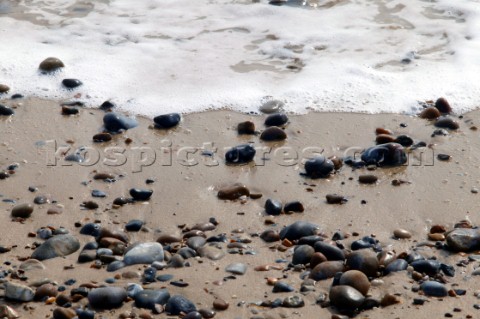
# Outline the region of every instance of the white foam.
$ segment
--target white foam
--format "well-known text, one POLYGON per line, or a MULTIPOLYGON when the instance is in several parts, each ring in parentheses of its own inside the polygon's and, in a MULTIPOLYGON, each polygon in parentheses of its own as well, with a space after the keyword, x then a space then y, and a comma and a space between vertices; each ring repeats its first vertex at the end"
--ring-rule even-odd
POLYGON ((427 100, 445 96, 459 113, 480 107, 480 90, 476 80, 480 70, 480 0, 440 0, 436 2, 413 0, 337 1, 333 7, 325 0, 311 1, 318 7, 271 6, 264 0, 259 3, 221 0, 114 0, 110 1, 40 0, 9 1, 1 10, 9 12, 0 16, 0 83, 6 83, 16 92, 48 98, 65 99, 79 93, 93 107, 110 98, 126 111, 151 116, 167 112, 190 112, 226 107, 242 111, 255 111, 264 100, 273 98, 285 101, 288 111, 302 113, 308 110, 335 111, 412 113, 418 107, 417 100, 427 100), (50 55, 65 61, 66 69, 52 76, 40 75, 37 64, 50 55), (85 85, 74 91, 68 91, 61 87, 62 78, 79 78, 85 85), (399 63, 404 57, 413 59, 409 64, 399 63))

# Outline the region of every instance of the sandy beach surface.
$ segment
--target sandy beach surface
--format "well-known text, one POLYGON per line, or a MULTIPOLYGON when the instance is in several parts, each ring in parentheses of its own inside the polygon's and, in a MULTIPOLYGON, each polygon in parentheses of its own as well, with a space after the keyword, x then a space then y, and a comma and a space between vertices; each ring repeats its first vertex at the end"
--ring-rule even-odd
MULTIPOLYGON (((226 310, 216 310, 215 318, 330 318, 339 313, 337 307, 327 306, 332 278, 305 283, 311 270, 308 263, 290 267, 295 241, 266 242, 259 237, 267 229, 278 231, 297 221, 308 221, 319 226, 318 232, 328 244, 336 232, 348 235, 334 243, 348 255, 353 242, 367 236, 376 239, 381 249, 401 258, 415 252, 454 268, 456 274, 451 278, 440 272, 429 277, 443 282, 450 295, 440 298, 427 296, 417 289, 429 276, 409 269, 385 275, 382 266, 368 279, 372 283, 367 296, 378 302, 387 294, 392 301, 369 310, 359 311, 356 318, 478 318, 480 300, 475 296, 480 278, 472 274, 478 266, 476 251, 458 252, 441 248, 445 244, 427 239, 432 226, 439 225, 450 231, 461 220, 469 220, 473 226, 478 225, 480 138, 475 126, 480 120, 480 111, 453 116, 460 126, 458 130, 448 130, 448 136, 433 136, 433 122, 414 116, 393 114, 311 113, 304 115, 290 115, 285 130, 287 140, 280 142, 262 142, 257 135, 237 135, 237 124, 248 120, 254 122, 258 132, 265 130, 264 121, 267 115, 242 114, 226 110, 204 112, 184 115, 179 126, 168 130, 155 129, 151 119, 138 117, 139 126, 117 135, 109 142, 94 143, 92 137, 102 131, 104 111, 80 107, 77 115, 64 116, 58 102, 34 99, 5 99, 0 103, 13 108, 15 115, 0 117, 0 170, 8 171, 10 165, 17 163, 0 183, 0 210, 1 282, 27 286, 50 282, 69 296, 72 290, 86 284, 90 287, 109 286, 125 287, 129 283, 143 284, 144 289, 167 288, 171 295, 181 295, 193 302, 197 309, 214 309, 213 302, 220 297, 230 305, 226 310), (187 267, 158 269, 156 275, 172 274, 173 280, 145 283, 142 275, 148 264, 131 265, 112 272, 106 270, 108 258, 84 263, 77 262, 84 245, 95 241, 94 237, 80 234, 81 227, 88 223, 99 223, 103 229, 120 232, 128 237, 127 247, 137 242, 155 242, 164 234, 181 238, 186 230, 196 224, 207 224, 212 217, 219 223, 214 229, 203 232, 206 238, 224 233, 228 242, 216 243, 226 255, 218 260, 198 256, 186 259, 187 267), (375 145, 375 128, 388 128, 395 135, 409 135, 415 143, 424 142, 426 146, 407 151, 410 160, 407 165, 392 168, 358 169, 345 165, 328 178, 312 179, 301 175, 304 170, 303 161, 315 150, 341 158, 375 145), (65 256, 42 260, 44 269, 19 270, 20 265, 32 256, 34 249, 45 241, 36 232, 43 227, 57 230, 62 227, 81 243, 79 249, 65 256), (225 149, 250 142, 259 147, 254 162, 244 165, 225 165, 225 149), (264 206, 268 198, 283 202, 301 201, 305 212, 267 216, 264 206), (234 201, 218 199, 218 190, 236 183, 244 184, 252 193, 263 195, 256 199, 245 196, 234 201), (129 197, 130 188, 149 189, 154 193, 148 201, 138 201, 121 206, 111 204, 118 197, 129 197), (269 307, 266 302, 298 295, 305 303, 299 308, 269 307), (71 154, 82 147, 88 151, 86 163, 64 162, 62 151, 67 151, 71 154), (34 209, 28 218, 12 218, 12 209, 18 204, 31 204, 34 209), (274 293, 266 278, 283 281, 293 288, 292 292, 274 293), (248 267, 244 275, 227 273, 224 268, 233 263, 242 263, 248 267), (125 232, 125 225, 133 218, 145 222, 140 232, 125 232), (341 204, 327 204, 326 194, 341 194, 348 200, 341 204), (379 180, 373 184, 359 184, 359 175, 374 174, 379 180), (395 238, 393 232, 399 229, 405 229, 412 237, 403 239, 395 238), (94 179, 95 173, 108 173, 114 176, 109 182, 94 179), (89 200, 98 203, 97 209, 87 209, 81 205, 89 200), (106 198, 92 197, 92 190, 104 191, 106 198), (34 204, 34 198, 45 195, 45 204, 34 204), (171 281, 189 283, 185 288, 172 285, 171 281), (451 155, 448 161, 438 160, 438 154, 451 155), (413 305, 414 299, 424 299, 424 305, 413 305), (257 271, 261 265, 271 265, 267 271, 257 271)), ((53 298, 22 302, 6 298, 4 288, 0 293, 1 310, 14 309, 21 318, 70 318, 71 313, 52 312, 60 307, 53 298)), ((135 307, 135 302, 128 298, 117 308, 96 311, 95 318, 170 318, 175 316, 135 307)), ((88 308, 88 299, 76 296, 71 300, 69 309, 88 308)), ((165 253, 166 260, 187 243, 183 241, 169 245, 170 253, 165 253)))

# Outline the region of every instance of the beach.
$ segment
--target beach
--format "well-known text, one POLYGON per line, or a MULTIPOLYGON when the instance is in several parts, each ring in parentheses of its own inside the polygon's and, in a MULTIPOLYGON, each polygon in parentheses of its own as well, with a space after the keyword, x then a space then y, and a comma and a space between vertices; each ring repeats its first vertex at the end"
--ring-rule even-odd
MULTIPOLYGON (((477 278, 473 273, 478 266, 474 249, 467 252, 451 251, 442 239, 438 242, 428 239, 432 226, 440 225, 449 231, 463 219, 478 226, 477 202, 480 179, 478 173, 479 142, 477 127, 480 111, 451 115, 459 124, 459 130, 447 130, 448 136, 431 136, 436 129, 431 121, 412 115, 385 114, 327 113, 312 112, 306 115, 288 115, 288 123, 283 127, 288 139, 280 142, 264 142, 256 135, 238 135, 237 123, 251 120, 259 133, 265 130, 265 114, 244 114, 227 110, 210 111, 183 115, 179 125, 170 129, 155 129, 152 119, 137 116, 138 126, 115 135, 110 142, 94 143, 92 137, 103 130, 104 110, 79 106, 77 115, 63 115, 60 102, 33 98, 5 99, 0 103, 13 109, 16 114, 1 117, 2 137, 0 165, 9 175, 1 181, 1 238, 2 282, 28 286, 51 283, 56 293, 69 295, 73 288, 86 287, 91 291, 101 286, 125 288, 128 283, 137 283, 147 289, 167 288, 170 294, 184 296, 199 309, 215 310, 217 318, 237 318, 334 317, 340 310, 327 304, 333 278, 309 281, 309 263, 291 266, 293 251, 299 240, 264 241, 262 235, 265 230, 279 231, 297 221, 307 221, 318 226, 315 232, 326 242, 338 247, 349 256, 353 242, 368 236, 378 241, 374 250, 388 252, 399 260, 414 252, 453 267, 455 274, 452 278, 441 273, 417 276, 412 268, 386 275, 384 267, 379 266, 369 280, 371 286, 366 295, 379 302, 388 294, 393 301, 369 310, 356 311, 357 318, 425 318, 436 317, 475 318, 477 314, 477 278), (127 238, 124 247, 176 236, 181 242, 164 243, 165 263, 157 263, 156 275, 173 275, 173 280, 146 282, 144 271, 150 264, 134 264, 108 273, 108 263, 123 258, 121 254, 110 258, 93 257, 91 262, 77 263, 84 246, 96 238, 79 233, 87 223, 95 223, 118 238, 127 238), (394 136, 407 135, 424 147, 407 147, 408 163, 402 166, 353 168, 345 164, 326 178, 313 179, 303 175, 305 162, 315 150, 328 157, 346 158, 374 145, 377 127, 391 130, 394 136), (80 248, 66 255, 43 260, 40 266, 24 271, 19 268, 45 240, 39 237, 41 228, 61 229, 78 240, 80 248), (195 233, 196 237, 210 237, 224 234, 225 241, 214 242, 224 256, 216 260, 196 255, 181 261, 183 268, 165 267, 177 250, 187 245, 188 236, 181 239, 195 224, 205 232, 195 233), (226 165, 224 151, 247 142, 258 147, 254 160, 244 165, 226 165), (267 215, 264 208, 267 199, 302 202, 305 211, 267 215), (439 297, 426 296, 418 286, 429 279, 442 281, 451 296, 439 297), (251 195, 232 200, 218 199, 218 191, 237 183, 249 189, 251 195), (151 198, 120 205, 112 204, 117 197, 131 198, 131 188, 153 190, 151 198), (298 308, 268 306, 268 302, 296 295, 305 302, 298 308), (19 204, 30 204, 34 210, 25 218, 12 218, 12 209, 19 204), (76 149, 90 152, 83 163, 63 161, 66 155, 74 154, 76 149), (278 280, 287 283, 294 291, 274 293, 269 284, 278 280), (224 270, 233 263, 240 263, 247 267, 245 274, 231 273, 224 270), (125 224, 134 219, 145 222, 139 231, 125 231, 125 224), (338 194, 344 197, 342 204, 327 204, 327 194, 338 194), (372 184, 359 184, 360 175, 374 175, 379 179, 372 184), (214 309, 213 302, 219 298, 230 304, 226 310, 214 309), (394 230, 404 229, 410 238, 395 238, 394 230), (94 190, 103 192, 106 197, 92 197, 94 190), (109 174, 107 179, 93 179, 99 173, 109 174), (438 154, 450 155, 447 161, 438 160, 438 154), (86 202, 93 201, 99 206, 92 210, 86 202), (424 299, 424 305, 414 305, 414 299, 424 299)), ((52 311, 61 307, 52 299, 43 297, 36 301, 22 302, 2 297, 0 303, 13 309, 23 318, 52 317, 52 311)), ((126 298, 119 306, 97 311, 95 318, 162 318, 173 317, 154 309, 137 308, 132 298, 126 298)), ((65 309, 89 308, 89 298, 77 294, 65 309)), ((71 318, 75 313, 60 314, 58 309, 53 318, 71 318)))

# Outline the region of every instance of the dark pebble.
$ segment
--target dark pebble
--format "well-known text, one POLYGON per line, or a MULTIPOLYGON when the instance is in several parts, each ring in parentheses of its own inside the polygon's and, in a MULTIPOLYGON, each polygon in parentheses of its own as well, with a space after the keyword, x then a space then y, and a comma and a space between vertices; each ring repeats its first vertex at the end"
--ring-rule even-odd
POLYGON ((47 58, 40 63, 39 68, 41 71, 48 72, 53 72, 58 70, 61 68, 65 67, 64 63, 59 59, 54 57, 50 57, 48 58, 47 58))
POLYGON ((376 276, 379 265, 379 262, 376 255, 373 251, 366 249, 356 251, 352 252, 347 258, 346 265, 349 269, 358 270, 370 277, 376 276))
POLYGON ((378 177, 374 175, 369 174, 367 175, 360 175, 358 179, 359 183, 364 184, 375 184, 377 182, 378 178, 378 177))
POLYGON ((331 304, 341 311, 344 310, 350 311, 359 308, 364 303, 365 299, 361 292, 350 286, 344 285, 332 286, 329 293, 329 297, 331 304))
POLYGON ((102 110, 106 111, 114 109, 116 106, 113 102, 106 100, 108 101, 105 101, 101 104, 99 108, 102 110))
POLYGON ((105 129, 111 132, 116 133, 122 130, 127 130, 135 127, 138 126, 138 122, 133 118, 130 118, 118 113, 113 112, 109 113, 108 113, 103 117, 103 121, 105 129))
POLYGON ((244 185, 238 184, 234 184, 234 185, 221 188, 218 192, 217 195, 218 198, 224 200, 235 200, 243 196, 249 196, 250 192, 248 188, 244 185))
POLYGON ((141 220, 133 219, 135 220, 130 220, 125 226, 126 231, 135 232, 136 232, 140 231, 142 227, 144 224, 145 223, 141 220))
POLYGON ((96 237, 100 235, 101 229, 101 225, 96 223, 86 223, 80 230, 80 234, 93 236, 96 237))
POLYGON ((273 293, 291 292, 295 291, 293 290, 295 289, 291 286, 285 283, 286 282, 277 281, 274 285, 273 289, 272 290, 273 293))
POLYGON ((170 295, 167 289, 162 289, 158 290, 143 290, 134 295, 135 305, 138 308, 144 308, 154 310, 156 305, 165 305, 170 298, 170 295))
POLYGON ((99 206, 96 202, 92 201, 86 201, 82 203, 82 206, 87 209, 97 209, 99 206))
POLYGON ((376 143, 379 144, 383 144, 390 143, 395 141, 395 137, 391 135, 385 134, 380 134, 376 136, 376 143))
POLYGON ((442 113, 447 113, 447 114, 452 112, 452 109, 449 103, 445 98, 441 97, 442 98, 438 98, 435 103, 435 107, 442 113))
POLYGON ((339 280, 339 285, 345 285, 353 287, 365 296, 366 296, 369 290, 371 285, 369 280, 367 276, 363 273, 357 270, 349 270, 342 274, 339 280))
POLYGON ((182 313, 188 314, 189 313, 197 310, 193 302, 192 302, 183 296, 179 295, 175 295, 170 298, 169 299, 166 305, 165 310, 168 314, 175 315, 179 315, 182 313))
POLYGON ((429 107, 425 109, 419 114, 419 116, 420 118, 432 120, 437 118, 440 117, 441 113, 440 112, 437 108, 433 107, 429 107))
POLYGON ((282 211, 282 204, 280 201, 272 199, 268 199, 265 203, 264 207, 265 209, 265 213, 268 215, 280 215, 282 211))
POLYGON ((104 287, 100 288, 92 289, 88 295, 88 300, 91 307, 95 309, 110 309, 117 308, 121 307, 127 296, 125 289, 118 287, 104 287))
POLYGON ((64 79, 62 82, 62 83, 66 88, 71 89, 81 86, 83 84, 80 80, 76 79, 64 79))
POLYGON ((270 230, 272 229, 268 230, 265 230, 260 236, 260 238, 266 242, 272 242, 279 241, 280 239, 279 233, 274 230, 270 230))
POLYGON ((403 259, 397 259, 389 263, 385 269, 385 274, 388 274, 392 272, 397 272, 402 271, 407 269, 408 265, 407 261, 403 259))
POLYGON ((164 129, 168 129, 174 127, 178 125, 181 119, 181 118, 180 114, 176 113, 169 113, 171 114, 166 114, 158 116, 154 118, 155 127, 157 128, 164 129))
POLYGON ((284 130, 278 127, 274 126, 268 128, 261 133, 260 138, 261 140, 266 141, 281 141, 286 140, 287 136, 284 130))
POLYGON ((238 124, 237 128, 238 134, 243 134, 250 135, 255 134, 255 124, 251 121, 246 121, 238 124))
POLYGON ((252 161, 255 155, 256 151, 254 147, 248 144, 242 144, 244 145, 239 145, 232 148, 228 151, 226 152, 225 157, 226 162, 230 164, 244 164, 249 162, 252 161))
POLYGON ((112 139, 112 135, 109 133, 98 133, 93 136, 93 141, 97 143, 106 142, 111 141, 112 139))
POLYGON ((153 190, 143 189, 132 188, 129 192, 133 199, 137 201, 148 201, 152 195, 153 194, 153 190))
POLYGON ((408 136, 406 135, 401 135, 397 137, 394 142, 399 144, 405 147, 408 147, 414 144, 414 140, 408 136))
POLYGON ((268 126, 281 126, 287 123, 288 121, 288 117, 286 114, 282 113, 275 113, 277 114, 272 114, 268 116, 267 117, 265 120, 265 125, 268 126))
POLYGON ((105 192, 98 190, 92 190, 91 195, 93 196, 91 197, 103 198, 107 196, 105 192))
POLYGON ((434 281, 426 281, 420 286, 421 290, 428 296, 440 297, 444 297, 447 296, 448 292, 446 286, 441 283, 434 281))
POLYGON ((343 204, 347 202, 348 201, 344 196, 336 194, 327 194, 326 196, 326 200, 328 204, 343 204))
POLYGON ((15 113, 14 110, 4 105, 0 104, 0 116, 9 116, 14 114, 15 113))
POLYGON ((324 178, 329 177, 334 170, 334 165, 332 161, 328 159, 326 159, 323 155, 319 155, 312 159, 307 160, 305 163, 305 174, 309 177, 314 179, 319 178, 324 178))
POLYGON ((326 243, 322 241, 318 241, 314 244, 314 248, 316 252, 320 252, 321 253, 330 261, 341 261, 345 260, 345 255, 343 251, 339 248, 330 244, 326 243))
POLYGON ((311 271, 308 277, 316 281, 328 279, 334 277, 336 273, 342 272, 345 270, 344 263, 343 261, 325 261, 315 266, 311 271))
POLYGON ((62 114, 65 115, 75 115, 79 113, 79 112, 78 108, 65 106, 62 106, 62 114))
POLYGON ((33 212, 34 208, 33 205, 29 204, 20 204, 12 208, 11 215, 11 216, 17 218, 26 218, 30 217, 33 212))
POLYGON ((316 235, 318 229, 319 229, 318 225, 311 223, 307 221, 297 221, 282 229, 279 234, 281 239, 287 239, 291 241, 299 239, 303 237, 312 235, 316 235))
POLYGON ((435 126, 440 128, 444 128, 453 130, 457 130, 459 128, 459 124, 456 121, 449 117, 443 116, 445 117, 441 117, 435 122, 435 126))
POLYGON ((438 160, 443 161, 449 161, 451 158, 451 156, 447 154, 438 154, 437 157, 438 160))
POLYGON ((302 203, 298 201, 293 201, 285 204, 284 209, 285 213, 292 212, 300 213, 304 212, 304 207, 302 203))
POLYGON ((397 166, 405 164, 407 161, 407 156, 403 147, 403 146, 397 143, 388 143, 386 144, 378 145, 367 149, 362 153, 361 157, 362 161, 368 165, 387 166, 397 166))
POLYGON ((297 247, 296 245, 292 258, 292 263, 293 265, 302 264, 308 264, 311 260, 311 259, 315 252, 314 248, 308 245, 298 245, 297 247))

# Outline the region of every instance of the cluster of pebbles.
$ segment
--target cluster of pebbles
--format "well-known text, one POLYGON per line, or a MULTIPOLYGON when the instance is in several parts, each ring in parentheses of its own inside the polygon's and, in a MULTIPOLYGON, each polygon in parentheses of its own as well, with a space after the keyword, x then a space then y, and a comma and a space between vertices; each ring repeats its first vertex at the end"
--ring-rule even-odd
MULTIPOLYGON (((32 302, 41 303, 53 308, 52 317, 56 319, 74 318, 85 319, 98 318, 107 311, 131 303, 136 310, 121 313, 118 318, 150 318, 163 313, 188 319, 222 317, 216 314, 231 308, 230 303, 218 297, 211 305, 199 307, 195 301, 178 294, 171 294, 168 288, 149 288, 153 282, 168 282, 175 287, 189 287, 188 283, 181 280, 173 280, 175 269, 194 266, 201 260, 219 261, 228 254, 256 254, 248 244, 258 242, 279 253, 289 252, 289 259, 278 259, 267 265, 249 266, 245 263, 232 263, 224 267, 225 281, 234 279, 251 271, 260 272, 274 269, 282 272, 282 277, 266 277, 266 283, 279 298, 247 301, 261 308, 301 308, 305 306, 304 296, 315 293, 318 306, 331 308, 332 318, 347 318, 377 308, 406 303, 421 306, 430 298, 459 297, 471 292, 461 288, 448 286, 449 278, 455 276, 456 269, 480 258, 471 252, 480 249, 480 231, 467 220, 458 222, 452 230, 440 225, 432 226, 427 238, 416 240, 416 247, 428 246, 438 253, 434 255, 423 254, 415 249, 397 252, 394 246, 384 244, 372 236, 364 236, 338 231, 332 234, 321 231, 319 225, 302 219, 305 208, 301 201, 292 201, 284 204, 276 198, 263 199, 262 194, 252 191, 244 185, 238 183, 218 189, 217 199, 227 201, 264 200, 264 216, 277 216, 297 214, 299 220, 279 230, 275 228, 274 222, 266 222, 267 228, 261 233, 247 235, 240 228, 228 234, 217 232, 219 222, 215 216, 204 222, 192 225, 179 225, 182 235, 164 234, 145 242, 132 242, 130 233, 145 230, 144 221, 132 219, 121 230, 108 228, 97 222, 77 223, 70 229, 65 228, 43 227, 28 235, 36 239, 31 256, 19 260, 18 268, 12 260, 0 267, 0 318, 20 318, 15 305, 32 302), (52 278, 29 283, 28 273, 32 270, 46 268, 42 261, 77 254, 78 267, 84 264, 105 272, 105 283, 92 282, 78 283, 73 279, 61 284, 52 278), (408 288, 418 296, 410 300, 403 300, 400 295, 388 293, 381 295, 371 293, 371 286, 381 285, 382 279, 394 273, 402 273, 412 285, 408 288), (441 262, 443 254, 463 253, 465 258, 461 263, 453 265, 441 262), (315 288, 318 282, 330 282, 328 292, 318 294, 315 288), (143 274, 128 269, 131 265, 143 265, 143 274), (293 284, 288 280, 289 276, 299 276, 301 284, 293 284), (91 238, 82 248, 78 236, 91 238), (122 278, 132 282, 122 286, 116 283, 122 278)), ((344 158, 317 156, 306 161, 300 179, 315 179, 330 178, 347 165, 353 169, 370 171, 379 168, 405 165, 408 152, 428 145, 405 135, 395 136, 388 129, 380 128, 376 130, 376 144, 363 151, 360 158, 344 158)), ((271 101, 262 106, 261 111, 266 114, 263 131, 258 131, 252 121, 238 123, 238 134, 256 136, 264 142, 285 141, 288 137, 284 130, 290 120, 282 110, 282 102, 271 101)), ((100 107, 105 113, 103 119, 103 131, 93 135, 93 143, 108 143, 116 135, 139 126, 137 119, 113 111, 115 105, 107 100, 100 107)), ((436 128, 432 135, 446 135, 460 127, 451 115, 452 109, 443 97, 434 102, 428 100, 419 116, 433 123, 436 128)), ((225 153, 225 164, 234 166, 251 163, 256 155, 254 144, 239 144, 225 153)), ((22 222, 35 217, 35 206, 50 202, 47 196, 36 196, 33 204, 24 203, 13 206, 10 212, 12 222, 22 222)), ((151 199, 154 191, 130 185, 129 197, 117 197, 111 202, 112 207, 140 204, 151 199)), ((163 130, 175 128, 182 120, 180 113, 158 115, 153 120, 153 127, 163 130)), ((42 73, 56 72, 65 66, 58 58, 48 58, 39 65, 42 73)), ((70 116, 78 114, 83 102, 62 103, 62 114, 70 116)), ((412 234, 406 229, 395 229, 391 235, 400 242, 413 240, 412 234)), ((338 194, 328 194, 325 201, 329 204, 347 204, 348 198, 338 194)), ((367 172, 359 177, 359 183, 375 184, 378 177, 367 172)), ((6 179, 17 171, 17 165, 11 165, 0 173, 0 179, 6 179)), ((65 79, 62 83, 67 88, 72 89, 82 84, 78 79, 65 79)), ((0 116, 15 116, 15 110, 0 104, 0 116)), ((116 175, 100 172, 93 177, 97 180, 115 180, 116 175)), ((82 204, 83 209, 96 209, 100 206, 93 199, 82 204)), ((82 162, 81 154, 71 154, 65 160, 82 162)), ((91 194, 94 199, 106 197, 105 193, 94 189, 91 194)), ((13 248, 0 246, 1 255, 10 252, 13 248)), ((61 214, 61 209, 51 208, 47 214, 61 214)), ((0 94, 6 93, 11 89, 2 83, 0 94)), ((406 181, 396 180, 395 185, 400 185, 406 181)))

